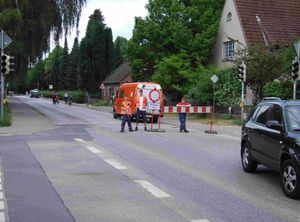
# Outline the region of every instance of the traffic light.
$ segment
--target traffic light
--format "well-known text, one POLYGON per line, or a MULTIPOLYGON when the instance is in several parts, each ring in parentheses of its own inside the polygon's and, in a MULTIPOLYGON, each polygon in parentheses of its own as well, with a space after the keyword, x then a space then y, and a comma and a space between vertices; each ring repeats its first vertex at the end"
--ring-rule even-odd
POLYGON ((237 78, 241 81, 245 81, 244 77, 245 75, 245 68, 243 64, 239 65, 238 65, 236 70, 237 78))
POLYGON ((292 77, 293 81, 296 81, 298 78, 299 64, 300 63, 296 60, 294 60, 292 64, 292 77))
POLYGON ((4 74, 9 74, 9 72, 14 71, 14 58, 13 56, 9 56, 4 54, 1 57, 1 72, 4 74))

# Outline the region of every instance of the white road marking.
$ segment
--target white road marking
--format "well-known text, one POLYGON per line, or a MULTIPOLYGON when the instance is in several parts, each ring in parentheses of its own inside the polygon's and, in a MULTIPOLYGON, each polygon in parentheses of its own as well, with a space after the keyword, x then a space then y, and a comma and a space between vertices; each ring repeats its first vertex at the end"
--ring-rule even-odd
POLYGON ((0 212, 0 222, 5 222, 5 213, 4 212, 0 212))
POLYGON ((104 161, 105 161, 114 167, 119 170, 124 170, 128 168, 126 167, 120 163, 113 159, 104 159, 104 161))
POLYGON ((134 181, 139 184, 154 196, 158 198, 162 198, 169 197, 171 196, 162 190, 156 187, 147 181, 145 180, 137 180, 139 181, 134 181))
POLYGON ((0 201, 0 210, 4 210, 5 208, 4 201, 0 201))
POLYGON ((0 174, 0 183, 2 183, 2 179, 0 174))
POLYGON ((0 191, 3 190, 2 184, 0 184, 0 191))
POLYGON ((3 192, 0 192, 0 200, 3 200, 4 198, 3 192))
POLYGON ((74 138, 75 141, 78 142, 84 143, 85 141, 83 139, 79 138, 74 138))
POLYGON ((197 220, 192 220, 189 222, 209 222, 209 220, 205 219, 201 219, 197 220))
POLYGON ((92 146, 87 146, 86 148, 93 153, 97 154, 102 153, 101 151, 96 148, 92 146))

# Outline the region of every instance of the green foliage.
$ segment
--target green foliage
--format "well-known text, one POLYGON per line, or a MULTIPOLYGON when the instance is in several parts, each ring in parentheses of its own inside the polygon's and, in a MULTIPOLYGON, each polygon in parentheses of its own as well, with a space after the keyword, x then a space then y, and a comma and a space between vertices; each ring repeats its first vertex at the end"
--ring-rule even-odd
POLYGON ((168 92, 175 92, 184 95, 188 92, 189 88, 194 81, 195 73, 191 71, 191 63, 189 57, 186 53, 180 53, 182 54, 175 55, 165 58, 159 63, 155 67, 155 72, 152 78, 153 82, 159 82, 164 90, 168 92))
POLYGON ((104 18, 100 10, 95 10, 93 14, 90 17, 88 24, 85 38, 83 38, 80 44, 80 64, 81 84, 81 88, 94 92, 99 90, 99 86, 101 83, 110 72, 116 68, 115 50, 112 39, 112 33, 111 29, 104 24, 104 18))
MULTIPOLYGON (((58 90, 59 88, 59 82, 61 78, 62 74, 62 59, 64 55, 64 53, 63 48, 58 45, 54 49, 49 55, 47 59, 45 61, 45 74, 44 78, 47 85, 51 84, 53 85, 55 90, 58 90)), ((47 88, 48 88, 48 86, 44 86, 47 88)))
POLYGON ((45 62, 43 61, 39 61, 34 67, 28 70, 27 75, 27 85, 31 88, 38 88, 40 84, 41 85, 44 85, 44 81, 43 78, 45 71, 45 62))
POLYGON ((263 46, 257 46, 253 47, 249 47, 246 49, 239 52, 237 57, 236 64, 241 64, 242 60, 246 65, 246 73, 247 78, 246 79, 246 84, 253 90, 256 99, 255 103, 263 98, 263 88, 265 84, 274 80, 278 78, 282 75, 283 71, 283 63, 282 54, 283 56, 282 50, 274 50, 270 51, 263 46))
POLYGON ((240 99, 241 93, 241 82, 237 80, 236 75, 233 69, 228 69, 226 70, 222 70, 217 72, 217 76, 219 77, 219 80, 216 85, 216 94, 215 92, 216 100, 216 105, 220 107, 228 107, 237 104, 237 103, 240 99))
MULTIPOLYGON (((57 92, 59 96, 60 99, 62 100, 64 98, 64 94, 67 93, 72 96, 72 101, 76 103, 83 103, 84 101, 85 92, 84 92, 80 90, 75 91, 71 91, 65 90, 67 91, 59 91, 57 92)), ((46 98, 52 98, 52 91, 46 90, 45 91, 41 91, 42 96, 46 98)))
POLYGON ((15 56, 16 60, 16 72, 15 72, 8 76, 8 81, 13 82, 15 86, 22 90, 25 86, 26 72, 27 72, 28 64, 34 64, 49 50, 51 33, 57 42, 64 30, 66 32, 76 25, 78 25, 81 10, 86 1, 87 0, 51 0, 47 1, 25 0, 20 1, 4 0, 0 0, 0 26, 13 40, 12 44, 7 48, 6 53, 15 56))
MULTIPOLYGON (((190 73, 196 72, 198 66, 207 65, 210 53, 216 38, 218 30, 220 16, 223 8, 224 0, 206 1, 208 0, 191 0, 187 1, 179 0, 150 0, 147 6, 148 15, 145 19, 137 17, 135 21, 135 26, 132 39, 129 41, 126 53, 133 69, 133 79, 137 81, 150 80, 158 67, 162 69, 163 64, 172 62, 170 60, 174 60, 174 56, 180 58, 183 51, 189 56, 190 71, 184 71, 190 73)), ((156 79, 158 74, 154 74, 156 79)), ((174 85, 178 84, 175 81, 174 85)))
POLYGON ((115 41, 114 44, 115 44, 116 56, 116 67, 120 66, 121 64, 127 60, 127 58, 126 53, 128 40, 125 38, 118 36, 115 41))
POLYGON ((78 38, 76 37, 74 41, 74 44, 71 52, 69 56, 69 62, 68 67, 69 65, 68 74, 68 78, 67 76, 68 82, 68 89, 70 89, 74 90, 79 88, 79 80, 80 82, 79 75, 80 77, 79 68, 79 58, 80 54, 79 47, 78 38))
POLYGON ((293 94, 293 83, 290 81, 272 81, 274 82, 269 82, 265 85, 263 89, 265 98, 266 97, 279 97, 282 99, 291 99, 293 94))
POLYGON ((199 67, 197 71, 197 77, 193 78, 192 86, 187 95, 195 104, 203 105, 212 104, 213 98, 213 84, 211 78, 214 74, 218 76, 219 80, 216 84, 215 93, 215 97, 216 105, 220 107, 227 107, 236 104, 240 97, 241 84, 236 78, 233 69, 219 70, 212 66, 207 68, 203 67, 199 67))
POLYGON ((58 89, 67 89, 69 88, 68 81, 69 71, 70 66, 69 65, 69 51, 68 46, 67 39, 65 36, 64 49, 63 47, 63 52, 60 63, 60 73, 58 76, 58 86, 57 84, 58 89))
POLYGON ((214 75, 217 71, 215 67, 210 67, 206 68, 202 66, 199 66, 197 70, 197 76, 198 77, 194 78, 194 83, 188 93, 188 97, 196 104, 203 105, 212 104, 213 92, 213 86, 210 78, 214 75))
POLYGON ((4 112, 2 121, 0 118, 0 127, 6 127, 11 126, 12 120, 10 107, 9 106, 7 102, 5 105, 4 103, 4 112))

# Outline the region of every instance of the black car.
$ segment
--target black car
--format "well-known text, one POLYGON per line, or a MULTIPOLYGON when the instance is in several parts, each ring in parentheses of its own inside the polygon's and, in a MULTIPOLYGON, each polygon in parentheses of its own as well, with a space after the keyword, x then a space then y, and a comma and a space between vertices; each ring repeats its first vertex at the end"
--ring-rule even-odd
POLYGON ((250 115, 247 121, 243 126, 242 130, 241 153, 241 157, 243 169, 247 172, 254 172, 256 169, 258 164, 262 164, 280 173, 282 190, 290 198, 300 198, 300 101, 286 101, 275 98, 273 99, 265 99, 259 103, 250 115))
POLYGON ((40 93, 38 89, 33 89, 35 90, 30 90, 30 98, 39 98, 40 97, 40 93))

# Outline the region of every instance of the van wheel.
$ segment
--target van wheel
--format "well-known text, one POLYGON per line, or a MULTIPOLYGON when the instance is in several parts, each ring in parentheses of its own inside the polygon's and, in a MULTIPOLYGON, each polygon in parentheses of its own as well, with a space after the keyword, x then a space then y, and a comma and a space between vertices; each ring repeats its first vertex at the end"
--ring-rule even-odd
POLYGON ((291 198, 299 198, 300 196, 300 171, 299 167, 294 160, 288 160, 283 163, 283 164, 280 175, 281 175, 281 183, 282 189, 286 196, 290 197, 291 198))
POLYGON ((113 109, 113 118, 116 119, 117 119, 117 115, 115 109, 113 109))
POLYGON ((257 167, 257 162, 252 159, 251 154, 248 147, 247 143, 244 143, 241 150, 241 158, 242 166, 244 170, 244 171, 249 172, 255 172, 257 167))

